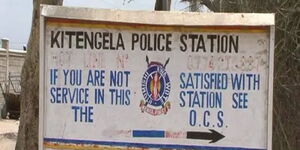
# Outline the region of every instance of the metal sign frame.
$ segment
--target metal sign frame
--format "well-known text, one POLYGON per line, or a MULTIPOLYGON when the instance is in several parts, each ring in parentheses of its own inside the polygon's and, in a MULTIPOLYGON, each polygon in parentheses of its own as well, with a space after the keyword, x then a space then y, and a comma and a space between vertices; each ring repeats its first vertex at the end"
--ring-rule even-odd
POLYGON ((138 11, 107 10, 99 9, 52 6, 44 5, 41 6, 40 25, 40 53, 39 58, 40 62, 39 69, 39 109, 39 149, 42 150, 44 141, 44 117, 45 119, 44 112, 45 105, 44 101, 45 95, 45 76, 46 72, 45 67, 45 20, 49 18, 71 19, 108 22, 127 23, 152 25, 175 26, 247 26, 252 27, 258 26, 269 27, 269 35, 270 43, 269 47, 270 51, 269 57, 268 88, 268 104, 267 108, 268 112, 267 127, 267 150, 272 150, 272 123, 273 101, 273 81, 274 59, 274 45, 275 23, 275 19, 274 14, 269 14, 225 13, 203 13, 171 12, 138 11), (136 13, 144 17, 137 17, 136 13))

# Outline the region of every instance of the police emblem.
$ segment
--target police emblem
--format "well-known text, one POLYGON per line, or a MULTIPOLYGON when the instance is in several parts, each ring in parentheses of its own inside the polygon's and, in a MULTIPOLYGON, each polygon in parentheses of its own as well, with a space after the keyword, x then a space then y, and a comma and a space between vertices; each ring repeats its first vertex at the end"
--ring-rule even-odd
POLYGON ((171 106, 169 101, 167 101, 170 93, 171 86, 169 77, 165 69, 166 69, 166 65, 170 62, 168 58, 164 65, 159 62, 149 62, 149 60, 148 56, 146 56, 146 60, 148 67, 148 68, 144 74, 142 80, 142 93, 145 100, 141 100, 140 107, 142 112, 146 112, 150 114, 155 116, 157 115, 166 114, 170 108, 170 106, 171 106))

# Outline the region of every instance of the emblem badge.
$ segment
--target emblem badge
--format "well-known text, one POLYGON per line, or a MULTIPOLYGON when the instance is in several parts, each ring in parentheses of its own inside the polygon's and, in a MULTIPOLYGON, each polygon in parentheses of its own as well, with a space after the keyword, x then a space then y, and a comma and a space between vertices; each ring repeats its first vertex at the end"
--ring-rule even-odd
POLYGON ((166 65, 170 62, 168 58, 164 65, 162 63, 158 62, 149 62, 149 60, 148 56, 146 56, 146 60, 148 67, 148 68, 144 74, 142 80, 142 93, 145 100, 141 100, 140 106, 142 112, 146 112, 152 115, 157 116, 155 115, 167 114, 167 113, 170 108, 170 103, 168 99, 170 92, 171 86, 169 77, 165 69, 166 69, 166 65))

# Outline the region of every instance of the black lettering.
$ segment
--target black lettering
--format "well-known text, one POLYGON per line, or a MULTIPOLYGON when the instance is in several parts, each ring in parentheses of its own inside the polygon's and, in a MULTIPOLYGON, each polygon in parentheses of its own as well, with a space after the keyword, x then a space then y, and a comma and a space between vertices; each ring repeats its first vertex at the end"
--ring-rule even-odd
POLYGON ((153 48, 154 46, 154 51, 158 50, 157 49, 157 34, 154 34, 154 43, 153 48))
POLYGON ((87 44, 89 44, 90 48, 93 49, 94 49, 94 43, 95 43, 96 46, 96 42, 94 42, 94 37, 94 32, 91 32, 90 37, 86 31, 84 35, 85 39, 84 37, 85 41, 84 39, 84 48, 87 49, 87 44))
POLYGON ((152 51, 153 49, 151 46, 151 34, 148 34, 147 37, 147 39, 148 51, 152 51))
POLYGON ((124 41, 123 43, 122 35, 120 32, 118 35, 117 46, 116 50, 117 48, 118 50, 120 46, 123 50, 125 50, 124 41))
POLYGON ((110 50, 115 50, 116 49, 113 44, 113 37, 112 33, 109 33, 110 43, 110 50))
POLYGON ((109 43, 109 39, 108 39, 109 37, 109 33, 107 32, 103 32, 103 41, 102 46, 103 44, 103 49, 109 49, 108 45, 109 43))
POLYGON ((78 49, 82 49, 83 47, 80 43, 84 42, 83 41, 83 32, 77 32, 76 35, 76 48, 78 49))
POLYGON ((75 34, 75 32, 73 31, 66 31, 65 33, 67 37, 68 35, 69 41, 68 46, 69 44, 69 48, 72 48, 72 38, 75 34))
POLYGON ((133 51, 134 49, 134 44, 138 42, 139 39, 138 34, 134 33, 132 35, 132 47, 131 45, 132 49, 133 51))
POLYGON ((183 34, 180 36, 181 47, 180 45, 180 50, 184 52, 187 50, 187 45, 185 41, 186 39, 187 41, 187 35, 183 34))
POLYGON ((192 52, 196 51, 195 50, 195 45, 194 47, 195 41, 195 39, 199 37, 198 36, 197 34, 190 34, 189 37, 192 41, 192 52))
POLYGON ((103 49, 109 49, 108 45, 107 44, 109 43, 109 39, 106 38, 109 38, 109 33, 108 32, 104 32, 102 33, 103 35, 102 39, 103 37, 102 41, 104 41, 102 43, 103 49))
POLYGON ((239 46, 238 42, 239 44, 239 36, 236 36, 234 41, 234 37, 232 36, 230 36, 229 45, 230 45, 229 48, 230 54, 233 48, 236 54, 237 53, 238 53, 239 46))
POLYGON ((205 45, 203 37, 203 35, 200 35, 198 41, 197 47, 197 51, 198 53, 199 49, 202 49, 203 52, 206 52, 205 45))
POLYGON ((171 35, 170 33, 166 35, 166 51, 171 51, 171 47, 170 47, 172 43, 171 39, 170 38, 172 37, 172 33, 171 35))
POLYGON ((54 37, 54 31, 51 31, 51 47, 52 49, 55 43, 57 47, 60 48, 59 41, 58 43, 58 38, 60 34, 60 31, 57 31, 54 37))
POLYGON ((164 34, 159 34, 158 37, 158 49, 159 51, 163 51, 165 47, 160 45, 162 44, 160 43, 161 39, 165 39, 165 38, 164 34))
POLYGON ((221 50, 224 54, 225 53, 227 52, 228 44, 227 45, 228 41, 228 37, 225 35, 223 35, 221 39, 221 50))
POLYGON ((101 40, 98 41, 98 38, 97 37, 99 37, 99 39, 101 39, 102 35, 100 32, 96 32, 95 35, 95 48, 97 49, 101 49, 102 45, 102 44, 103 43, 99 42, 101 40))
POLYGON ((147 38, 145 34, 141 34, 140 39, 140 49, 142 50, 146 50, 146 38, 147 38))
POLYGON ((61 37, 61 48, 64 48, 64 31, 62 31, 61 34, 62 34, 61 37))
POLYGON ((207 35, 207 38, 210 39, 211 49, 210 51, 213 52, 214 50, 214 40, 218 37, 215 35, 207 35))

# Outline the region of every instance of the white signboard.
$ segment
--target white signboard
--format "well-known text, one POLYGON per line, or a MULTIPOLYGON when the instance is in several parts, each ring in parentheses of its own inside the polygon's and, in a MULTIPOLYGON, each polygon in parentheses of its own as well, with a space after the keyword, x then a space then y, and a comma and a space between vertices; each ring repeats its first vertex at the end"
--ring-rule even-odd
POLYGON ((156 12, 135 12, 43 6, 41 20, 40 82, 40 149, 70 149, 133 148, 215 149, 233 150, 255 149, 262 150, 271 148, 272 112, 272 91, 274 24, 274 14, 208 14, 156 12))

